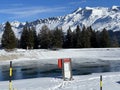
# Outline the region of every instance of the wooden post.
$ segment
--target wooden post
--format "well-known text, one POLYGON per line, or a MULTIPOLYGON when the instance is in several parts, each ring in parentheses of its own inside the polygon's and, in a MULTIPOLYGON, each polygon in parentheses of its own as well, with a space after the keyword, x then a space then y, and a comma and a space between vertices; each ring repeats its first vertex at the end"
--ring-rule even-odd
POLYGON ((102 75, 100 75, 100 90, 102 90, 102 75))
POLYGON ((12 61, 10 61, 10 65, 9 76, 10 77, 9 80, 9 90, 12 90, 12 61))

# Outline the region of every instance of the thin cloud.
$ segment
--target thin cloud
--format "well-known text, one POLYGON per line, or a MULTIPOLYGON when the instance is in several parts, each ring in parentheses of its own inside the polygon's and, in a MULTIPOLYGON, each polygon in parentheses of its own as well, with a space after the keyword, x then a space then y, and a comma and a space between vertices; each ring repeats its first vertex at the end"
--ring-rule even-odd
POLYGON ((86 1, 88 0, 80 0, 82 1, 71 2, 68 4, 73 5, 84 3, 88 2, 86 1))
POLYGON ((16 3, 14 4, 10 4, 10 6, 15 6, 13 7, 19 6, 23 6, 25 4, 20 3, 16 3))
POLYGON ((57 7, 53 8, 45 7, 24 7, 22 8, 14 8, 6 9, 2 9, 0 10, 0 14, 14 15, 12 16, 22 18, 27 17, 34 15, 36 15, 42 13, 46 13, 59 12, 64 12, 66 8, 67 7, 57 7))

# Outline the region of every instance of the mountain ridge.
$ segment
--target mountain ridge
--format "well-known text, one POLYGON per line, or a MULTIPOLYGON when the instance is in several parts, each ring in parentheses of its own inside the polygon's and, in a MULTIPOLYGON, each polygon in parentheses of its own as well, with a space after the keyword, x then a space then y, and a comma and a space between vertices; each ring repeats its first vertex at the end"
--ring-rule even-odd
MULTIPOLYGON (((104 28, 108 29, 106 30, 120 31, 120 6, 113 6, 109 8, 107 7, 90 7, 80 8, 80 7, 73 12, 64 16, 52 17, 44 19, 38 19, 34 21, 30 22, 29 23, 30 26, 34 26, 36 29, 37 33, 38 33, 43 25, 47 25, 50 29, 53 29, 57 27, 61 27, 64 31, 65 33, 70 26, 73 31, 76 27, 78 24, 81 28, 83 25, 88 26, 93 26, 91 27, 95 30, 102 30, 104 28)), ((18 21, 13 21, 15 22, 11 22, 11 24, 12 28, 15 33, 15 35, 19 38, 22 31, 22 29, 24 26, 26 24, 18 21)), ((3 31, 4 27, 5 24, 1 24, 0 27, 0 38, 2 34, 4 30, 3 31)))

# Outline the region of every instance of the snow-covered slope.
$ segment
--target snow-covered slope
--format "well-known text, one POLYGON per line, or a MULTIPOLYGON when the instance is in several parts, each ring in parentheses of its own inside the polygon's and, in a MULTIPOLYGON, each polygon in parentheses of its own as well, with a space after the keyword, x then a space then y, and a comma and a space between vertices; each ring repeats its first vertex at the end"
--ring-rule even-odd
MULTIPOLYGON (((104 7, 91 7, 79 8, 72 13, 65 16, 55 17, 53 17, 45 19, 39 19, 35 21, 31 22, 29 22, 29 25, 32 26, 36 27, 37 32, 39 32, 39 31, 43 25, 47 25, 50 29, 53 29, 57 27, 63 27, 61 28, 65 31, 64 32, 69 28, 69 25, 73 31, 75 29, 77 25, 80 25, 82 27, 83 25, 88 26, 92 26, 93 29, 98 30, 102 30, 104 28, 108 29, 106 30, 111 30, 116 31, 120 30, 120 7, 118 6, 114 6, 110 8, 104 7)), ((16 22, 11 22, 12 27, 17 37, 19 37, 22 29, 25 24, 26 23, 22 23, 15 21, 16 22)), ((3 30, 4 24, 1 24, 0 27, 0 36, 3 30)))
POLYGON ((120 7, 116 6, 111 7, 113 8, 99 7, 86 7, 82 9, 83 8, 79 8, 72 13, 62 17, 58 17, 45 19, 41 19, 33 22, 31 22, 31 24, 36 26, 37 30, 39 30, 43 24, 49 25, 47 26, 52 29, 56 27, 61 27, 66 31, 69 27, 69 25, 72 29, 73 30, 75 29, 77 25, 83 26, 82 25, 88 26, 92 26, 94 28, 92 29, 99 30, 103 30, 101 29, 105 28, 109 30, 112 30, 117 31, 115 30, 120 30, 120 7))

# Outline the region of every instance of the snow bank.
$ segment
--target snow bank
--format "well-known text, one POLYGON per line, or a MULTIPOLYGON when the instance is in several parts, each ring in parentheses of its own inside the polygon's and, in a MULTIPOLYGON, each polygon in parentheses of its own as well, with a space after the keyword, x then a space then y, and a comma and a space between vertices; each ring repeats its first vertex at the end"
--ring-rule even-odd
MULTIPOLYGON (((31 79, 19 80, 13 81, 13 87, 17 89, 18 90, 99 90, 99 85, 100 87, 99 83, 100 81, 99 76, 102 75, 103 75, 103 90, 120 90, 120 86, 118 82, 120 81, 120 73, 118 72, 114 73, 105 73, 95 74, 89 75, 73 76, 74 80, 70 81, 64 81, 60 78, 50 78, 52 77, 44 78, 39 78, 31 79)), ((9 82, 7 81, 3 82, 0 82, 0 90, 8 90, 8 88, 9 82)))
POLYGON ((120 60, 120 48, 100 48, 92 49, 94 48, 91 48, 87 49, 60 49, 55 51, 53 50, 44 49, 30 50, 18 49, 15 51, 9 52, 3 51, 5 50, 0 50, 0 65, 6 64, 10 64, 9 63, 10 60, 15 62, 24 61, 38 60, 45 63, 46 62, 50 62, 54 64, 57 64, 57 59, 60 58, 79 58, 79 61, 77 60, 78 61, 73 60, 76 62, 80 62, 84 62, 88 60, 88 62, 92 61, 103 60, 120 60))
POLYGON ((87 49, 64 49, 56 50, 56 51, 44 49, 32 50, 27 50, 19 49, 15 51, 9 52, 3 51, 5 50, 0 50, 0 61, 11 60, 34 60, 47 59, 51 59, 66 58, 96 58, 104 60, 120 60, 120 48, 100 48, 92 49, 94 48, 91 48, 87 49))

